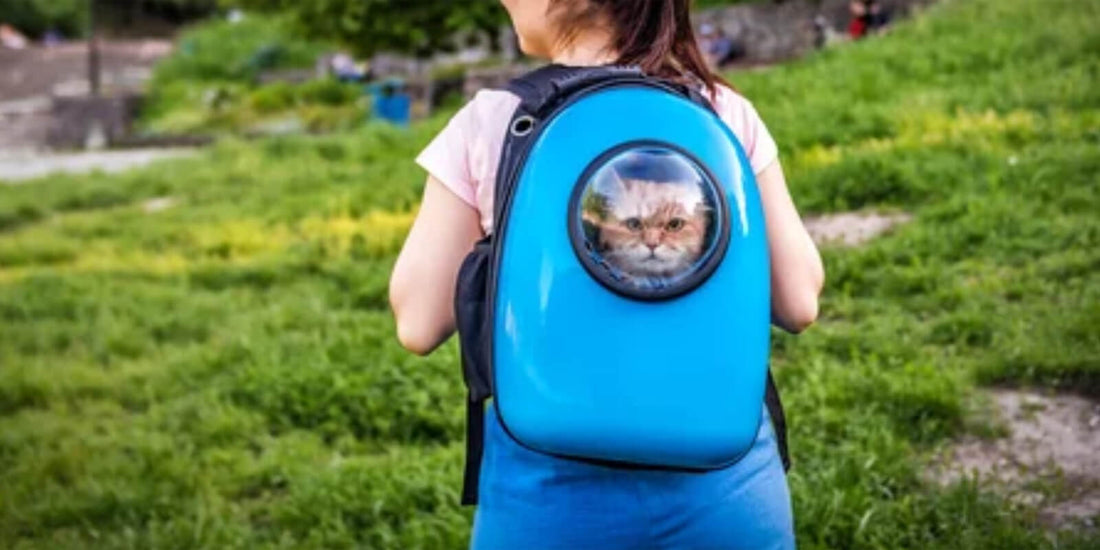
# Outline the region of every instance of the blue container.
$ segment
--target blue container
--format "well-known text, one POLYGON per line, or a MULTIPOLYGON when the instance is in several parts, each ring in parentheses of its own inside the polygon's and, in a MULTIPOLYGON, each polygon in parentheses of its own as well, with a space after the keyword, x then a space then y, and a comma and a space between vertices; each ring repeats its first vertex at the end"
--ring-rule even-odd
MULTIPOLYGON (((682 97, 644 86, 617 86, 585 95, 547 123, 535 140, 518 180, 507 219, 499 229, 502 245, 495 299, 493 346, 495 407, 506 430, 522 445, 549 454, 690 469, 712 469, 732 463, 751 447, 760 422, 769 350, 770 318, 769 262, 763 215, 753 174, 743 149, 725 124, 712 112, 682 97), (713 196, 697 195, 714 205, 707 214, 714 225, 695 265, 677 280, 632 278, 600 256, 600 246, 588 242, 589 205, 606 206, 613 189, 638 178, 686 178, 695 173, 713 196), (646 158, 671 158, 653 170, 644 166, 646 158)), ((650 229, 628 215, 616 230, 646 232, 650 229)), ((684 224, 670 221, 662 227, 672 230, 684 224)))
POLYGON ((408 125, 410 118, 411 97, 407 92, 403 81, 399 79, 389 79, 382 82, 372 84, 367 87, 372 99, 372 115, 378 119, 402 126, 408 125))

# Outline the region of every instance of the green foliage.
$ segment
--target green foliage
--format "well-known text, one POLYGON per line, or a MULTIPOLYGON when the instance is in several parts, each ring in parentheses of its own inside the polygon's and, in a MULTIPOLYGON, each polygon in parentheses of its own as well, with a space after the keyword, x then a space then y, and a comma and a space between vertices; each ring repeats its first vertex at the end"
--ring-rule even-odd
POLYGON ((249 8, 291 14, 306 34, 310 36, 338 41, 362 55, 368 56, 378 51, 401 51, 419 55, 452 48, 452 38, 456 32, 467 30, 483 30, 495 35, 498 27, 506 21, 503 11, 495 0, 419 0, 415 2, 399 2, 387 0, 244 0, 238 3, 249 8))
POLYGON ((323 42, 309 41, 299 38, 291 31, 285 18, 250 14, 237 23, 221 19, 208 20, 183 33, 178 40, 177 50, 168 58, 157 65, 154 76, 156 81, 225 81, 250 82, 263 70, 306 67, 312 67, 318 55, 324 52, 326 47, 323 42))
MULTIPOLYGON (((227 140, 194 159, 182 159, 124 174, 53 177, 0 191, 0 540, 19 548, 462 548, 469 530, 470 511, 458 508, 464 397, 454 341, 427 358, 412 357, 397 346, 385 298, 388 273, 413 216, 424 175, 410 160, 445 121, 439 117, 404 131, 378 125, 337 136, 276 138, 250 143, 227 140), (177 203, 154 214, 142 209, 148 199, 167 196, 177 203)), ((827 282, 820 323, 799 337, 776 335, 773 357, 791 423, 795 467, 790 476, 800 548, 1096 548, 1096 532, 1045 533, 1032 509, 965 483, 941 490, 922 481, 923 456, 938 443, 967 429, 966 408, 976 383, 1018 383, 1063 386, 1100 396, 1100 342, 1097 335, 1100 271, 1100 98, 1096 0, 959 0, 942 4, 883 38, 847 46, 786 66, 734 77, 778 137, 794 197, 806 213, 861 206, 913 211, 915 221, 859 249, 826 248, 827 282)), ((243 102, 254 91, 243 86, 226 93, 243 102)))
POLYGON ((359 97, 360 91, 358 86, 343 84, 334 80, 313 80, 299 86, 297 91, 302 102, 334 106, 341 105, 355 101, 359 97))
POLYGON ((251 86, 226 82, 214 83, 173 82, 159 87, 154 94, 154 98, 143 113, 143 124, 146 131, 157 133, 241 134, 264 133, 267 126, 288 126, 291 132, 329 132, 352 129, 362 125, 369 112, 360 86, 327 79, 319 79, 300 84, 278 82, 265 85, 251 86))
POLYGON ((326 44, 296 37, 285 19, 251 14, 239 23, 218 20, 206 22, 191 29, 181 37, 177 51, 157 66, 149 90, 149 98, 142 114, 143 128, 153 132, 182 133, 261 133, 269 125, 289 125, 301 131, 331 131, 353 128, 362 123, 367 114, 359 86, 325 79, 314 80, 301 84, 277 82, 261 86, 256 78, 264 71, 310 68, 327 48, 326 44))
MULTIPOLYGON (((89 10, 92 0, 0 0, 0 21, 11 24, 30 36, 39 37, 48 30, 53 29, 70 38, 86 36, 89 10)), ((96 0, 96 22, 99 29, 117 29, 126 27, 134 16, 139 14, 168 16, 172 20, 193 18, 211 13, 216 7, 218 0, 96 0)))
POLYGON ((0 0, 0 21, 10 24, 29 36, 38 37, 51 28, 58 30, 67 36, 83 36, 86 30, 87 0, 0 0))

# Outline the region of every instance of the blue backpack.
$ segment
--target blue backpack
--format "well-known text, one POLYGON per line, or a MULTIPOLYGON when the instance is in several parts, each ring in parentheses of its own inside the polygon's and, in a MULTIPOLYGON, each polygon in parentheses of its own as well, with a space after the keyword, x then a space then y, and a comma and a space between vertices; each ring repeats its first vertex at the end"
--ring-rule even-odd
POLYGON ((775 427, 784 468, 789 468, 784 413, 768 368, 770 321, 770 270, 763 215, 754 176, 741 145, 699 91, 690 86, 647 76, 632 66, 572 67, 550 65, 513 80, 507 88, 521 99, 508 127, 496 178, 493 233, 478 242, 459 268, 454 307, 467 389, 467 454, 462 503, 475 505, 482 450, 485 402, 489 398, 504 430, 521 445, 545 454, 621 467, 706 471, 734 464, 753 445, 765 404, 775 427))

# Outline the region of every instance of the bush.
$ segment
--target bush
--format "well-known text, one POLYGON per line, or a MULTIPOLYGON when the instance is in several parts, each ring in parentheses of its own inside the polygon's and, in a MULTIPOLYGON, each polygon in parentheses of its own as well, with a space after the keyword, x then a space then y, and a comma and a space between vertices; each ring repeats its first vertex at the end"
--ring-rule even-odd
POLYGON ((37 37, 51 29, 55 29, 70 37, 82 36, 86 33, 87 4, 86 0, 1 0, 0 5, 0 21, 10 24, 29 36, 37 37))
POLYGON ((170 57, 158 64, 154 72, 154 84, 176 81, 227 81, 250 82, 263 70, 312 67, 317 57, 326 50, 326 45, 297 38, 284 19, 251 13, 241 21, 236 23, 220 19, 207 21, 193 27, 180 36, 176 50, 170 57))
POLYGON ((344 83, 334 79, 317 79, 305 83, 299 86, 296 91, 299 98, 304 103, 332 106, 338 106, 354 102, 361 96, 362 92, 360 85, 344 83))
POLYGON ((255 79, 262 71, 292 68, 311 67, 319 55, 326 50, 325 45, 296 38, 285 21, 267 16, 249 15, 243 22, 211 21, 193 28, 184 35, 176 52, 156 67, 148 99, 142 113, 142 126, 146 131, 177 133, 252 133, 260 131, 267 125, 283 126, 288 124, 315 132, 344 129, 364 120, 367 114, 366 107, 358 101, 361 94, 359 86, 328 79, 312 80, 302 84, 279 82, 261 85, 255 79))
POLYGON ((294 107, 297 103, 297 98, 294 90, 291 85, 284 83, 276 83, 257 88, 248 95, 248 106, 259 113, 264 114, 285 110, 294 107))

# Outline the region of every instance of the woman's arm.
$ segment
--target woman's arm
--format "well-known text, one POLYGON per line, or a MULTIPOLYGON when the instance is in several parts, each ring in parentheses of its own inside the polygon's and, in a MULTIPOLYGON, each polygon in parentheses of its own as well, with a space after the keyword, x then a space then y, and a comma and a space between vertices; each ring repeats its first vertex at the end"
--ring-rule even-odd
POLYGON ((772 316, 775 324, 791 333, 801 332, 815 321, 818 313, 818 298, 824 282, 824 269, 819 252, 803 224, 789 193, 780 164, 776 160, 756 176, 764 211, 771 260, 772 316))
POLYGON ((428 354, 447 339, 454 331, 453 299, 458 270, 464 258, 482 234, 477 211, 434 178, 429 176, 419 211, 404 245, 395 263, 389 286, 389 300, 395 316, 398 338, 406 349, 420 355, 428 354))

